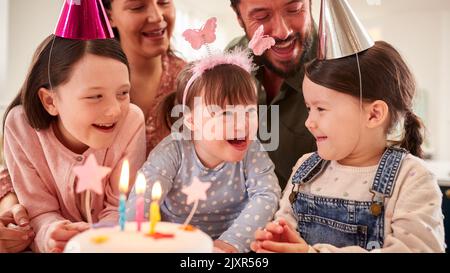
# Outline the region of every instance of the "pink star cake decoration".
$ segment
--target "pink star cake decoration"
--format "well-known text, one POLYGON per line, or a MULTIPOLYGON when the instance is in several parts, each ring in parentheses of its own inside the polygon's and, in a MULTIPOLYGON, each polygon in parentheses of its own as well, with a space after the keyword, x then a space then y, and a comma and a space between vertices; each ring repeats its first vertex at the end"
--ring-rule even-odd
POLYGON ((103 195, 103 187, 102 182, 103 178, 107 176, 110 172, 111 168, 106 167, 98 165, 97 161, 94 155, 90 154, 84 164, 79 166, 76 166, 72 169, 78 178, 78 182, 76 186, 76 193, 82 193, 83 191, 90 190, 94 192, 99 195, 103 195))
POLYGON ((196 177, 194 177, 192 182, 191 185, 183 187, 182 192, 187 195, 187 200, 186 204, 188 205, 196 201, 201 200, 206 200, 207 198, 206 191, 210 188, 211 184, 210 182, 202 182, 196 177))

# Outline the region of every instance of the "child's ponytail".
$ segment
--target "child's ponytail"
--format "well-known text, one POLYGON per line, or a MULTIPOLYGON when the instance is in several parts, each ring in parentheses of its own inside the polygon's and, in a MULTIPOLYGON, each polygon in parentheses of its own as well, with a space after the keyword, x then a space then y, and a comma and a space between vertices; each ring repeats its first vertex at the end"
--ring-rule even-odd
POLYGON ((424 140, 423 131, 424 126, 420 118, 411 111, 407 111, 405 116, 404 125, 405 134, 403 139, 400 144, 400 148, 401 147, 409 151, 413 155, 418 157, 423 158, 423 151, 421 147, 424 140))

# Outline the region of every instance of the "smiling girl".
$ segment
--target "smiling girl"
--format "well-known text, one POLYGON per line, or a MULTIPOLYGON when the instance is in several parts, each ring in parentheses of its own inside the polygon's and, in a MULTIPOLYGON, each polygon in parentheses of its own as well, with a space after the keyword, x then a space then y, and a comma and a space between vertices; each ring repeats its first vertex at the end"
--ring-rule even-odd
POLYGON ((19 201, 27 208, 31 221, 31 225, 36 233, 33 250, 41 252, 61 252, 70 238, 89 227, 87 223, 87 213, 82 205, 86 196, 74 193, 77 181, 72 169, 84 162, 87 156, 93 154, 100 165, 112 168, 111 172, 103 181, 104 195, 93 195, 91 202, 93 222, 117 222, 118 190, 121 163, 126 157, 130 162, 131 174, 135 174, 145 160, 145 147, 144 118, 139 108, 129 103, 130 80, 127 60, 116 40, 98 40, 84 41, 64 39, 50 35, 37 50, 27 78, 20 92, 6 112, 4 124, 4 143, 6 163, 19 201))
POLYGON ((297 163, 281 202, 276 217, 278 221, 267 225, 265 230, 260 230, 255 233, 256 240, 252 245, 253 250, 260 252, 439 252, 445 251, 443 220, 441 207, 442 197, 435 175, 431 173, 422 159, 423 128, 420 119, 414 114, 412 106, 416 88, 413 75, 397 50, 387 43, 380 41, 366 51, 359 53, 363 87, 361 96, 359 76, 354 56, 334 60, 314 61, 306 65, 306 75, 303 86, 305 101, 310 113, 305 125, 316 139, 318 152, 303 156, 297 163), (388 136, 395 128, 399 128, 403 136, 400 141, 390 141, 388 136))
MULTIPOLYGON (((228 53, 208 57, 194 63, 181 73, 177 92, 167 98, 162 108, 170 127, 172 123, 171 111, 174 105, 184 105, 181 120, 187 127, 182 136, 172 130, 172 134, 166 138, 151 152, 147 161, 141 170, 148 181, 146 195, 145 211, 149 212, 152 184, 159 180, 163 191, 161 210, 163 220, 182 224, 188 216, 192 206, 186 203, 186 196, 183 189, 193 184, 196 179, 202 183, 212 183, 206 194, 208 198, 199 202, 199 206, 192 220, 192 224, 210 235, 215 241, 216 250, 228 252, 248 252, 253 232, 264 225, 273 218, 281 192, 274 170, 274 165, 256 138, 257 123, 256 102, 256 87, 250 72, 252 65, 245 53, 228 53)), ((127 206, 129 219, 135 219, 135 210, 136 192, 133 188, 127 206)))

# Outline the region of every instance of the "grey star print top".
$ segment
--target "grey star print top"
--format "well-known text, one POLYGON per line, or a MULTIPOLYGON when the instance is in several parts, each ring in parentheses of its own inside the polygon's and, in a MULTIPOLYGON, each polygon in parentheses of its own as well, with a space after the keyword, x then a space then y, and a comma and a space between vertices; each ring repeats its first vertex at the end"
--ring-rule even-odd
MULTIPOLYGON (((213 169, 209 169, 202 164, 196 154, 193 143, 188 140, 176 140, 173 135, 168 135, 151 153, 140 171, 145 175, 147 182, 147 187, 144 195, 145 219, 148 219, 151 200, 151 191, 154 182, 160 181, 163 192, 161 199, 161 215, 163 221, 184 223, 194 205, 186 205, 187 196, 182 192, 182 188, 191 184, 195 176, 202 182, 212 182, 206 193, 208 199, 199 201, 198 207, 190 223, 210 235, 214 239, 220 239, 234 246, 241 252, 249 252, 251 243, 254 233, 258 228, 262 228, 272 219, 277 208, 281 193, 277 178, 274 172, 274 165, 258 141, 254 141, 250 146, 244 159, 239 162, 225 162, 213 169)), ((132 222, 135 218, 135 210, 136 194, 134 186, 127 201, 127 218, 132 222)))

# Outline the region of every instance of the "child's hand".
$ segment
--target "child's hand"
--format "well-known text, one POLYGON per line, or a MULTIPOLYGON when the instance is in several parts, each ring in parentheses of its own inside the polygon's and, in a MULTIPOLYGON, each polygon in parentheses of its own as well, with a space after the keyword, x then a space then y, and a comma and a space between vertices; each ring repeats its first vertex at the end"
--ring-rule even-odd
POLYGON ((68 241, 77 234, 89 229, 89 224, 84 222, 71 223, 70 221, 62 221, 57 224, 50 233, 50 238, 47 244, 47 249, 51 252, 55 253, 59 253, 63 251, 68 241))
POLYGON ((265 230, 257 230, 255 233, 255 237, 256 241, 251 244, 251 249, 256 252, 261 253, 277 252, 280 253, 305 253, 309 251, 309 246, 299 235, 296 231, 291 228, 287 222, 283 219, 279 219, 279 221, 275 222, 267 223, 265 230))
POLYGON ((214 243, 214 252, 219 253, 238 253, 238 251, 236 248, 229 244, 221 240, 215 240, 214 243))
POLYGON ((34 238, 34 233, 29 224, 29 218, 26 211, 24 207, 18 204, 13 206, 10 210, 6 211, 0 215, 0 252, 4 252, 15 253, 20 252, 26 249, 30 244, 34 238))

